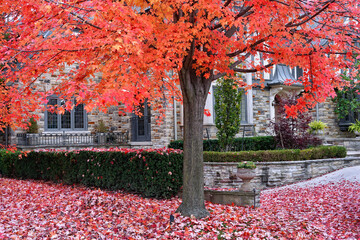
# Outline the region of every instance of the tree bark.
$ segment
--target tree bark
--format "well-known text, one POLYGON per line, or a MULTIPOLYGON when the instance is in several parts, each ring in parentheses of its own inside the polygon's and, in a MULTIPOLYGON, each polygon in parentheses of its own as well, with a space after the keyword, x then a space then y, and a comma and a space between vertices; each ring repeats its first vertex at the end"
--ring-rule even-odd
POLYGON ((203 146, 203 123, 205 102, 211 85, 211 81, 201 76, 197 76, 194 69, 181 69, 179 74, 182 93, 183 97, 184 119, 184 147, 183 178, 183 182, 182 203, 176 211, 185 216, 193 216, 197 218, 202 218, 210 215, 208 211, 206 210, 204 202, 204 191, 203 146))

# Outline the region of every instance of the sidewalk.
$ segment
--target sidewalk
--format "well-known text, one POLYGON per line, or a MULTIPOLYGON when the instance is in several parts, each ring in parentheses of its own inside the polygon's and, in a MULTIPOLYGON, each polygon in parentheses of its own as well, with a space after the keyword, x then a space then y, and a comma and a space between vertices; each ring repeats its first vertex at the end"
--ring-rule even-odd
POLYGON ((322 176, 318 177, 305 181, 292 184, 277 188, 271 189, 267 191, 289 188, 294 188, 301 187, 299 188, 308 187, 315 187, 319 185, 322 185, 330 183, 335 183, 340 182, 344 180, 352 182, 359 182, 360 184, 360 166, 352 166, 354 167, 349 167, 338 170, 322 176))

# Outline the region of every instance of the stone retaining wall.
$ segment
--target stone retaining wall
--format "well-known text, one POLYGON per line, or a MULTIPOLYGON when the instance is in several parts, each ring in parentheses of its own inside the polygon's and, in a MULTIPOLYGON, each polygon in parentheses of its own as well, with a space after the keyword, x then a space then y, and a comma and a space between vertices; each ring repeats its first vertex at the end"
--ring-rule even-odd
MULTIPOLYGON (((310 160, 302 161, 280 162, 272 162, 256 163, 257 166, 256 171, 256 177, 251 181, 256 189, 261 190, 270 187, 282 186, 322 175, 345 167, 360 165, 360 157, 346 157, 348 158, 326 159, 310 160)), ((241 180, 236 178, 237 167, 237 163, 204 162, 204 177, 205 187, 214 188, 235 188, 241 186, 241 180)))

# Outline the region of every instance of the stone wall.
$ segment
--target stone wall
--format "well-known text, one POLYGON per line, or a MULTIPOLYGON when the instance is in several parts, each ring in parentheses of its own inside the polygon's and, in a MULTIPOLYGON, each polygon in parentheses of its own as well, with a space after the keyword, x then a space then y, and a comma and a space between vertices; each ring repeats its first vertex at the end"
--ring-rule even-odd
MULTIPOLYGON (((327 124, 328 128, 324 129, 324 136, 327 138, 351 138, 355 137, 355 134, 347 131, 341 131, 339 127, 337 117, 334 111, 335 107, 335 103, 329 98, 323 103, 319 103, 318 110, 319 108, 318 112, 319 120, 327 124)), ((311 110, 311 111, 313 115, 313 120, 316 120, 316 108, 315 108, 311 110)))
POLYGON ((253 88, 253 121, 255 128, 255 135, 263 136, 270 135, 271 135, 270 122, 270 91, 266 89, 253 88))
MULTIPOLYGON (((271 187, 281 186, 297 182, 322 175, 345 167, 360 165, 360 157, 349 157, 345 158, 312 160, 285 162, 276 162, 256 163, 257 166, 256 171, 256 177, 251 181, 256 189, 260 190, 271 187)), ((238 188, 241 184, 241 180, 238 180, 236 176, 237 168, 237 163, 218 163, 206 162, 204 165, 204 179, 205 187, 214 188, 238 188)))
POLYGON ((161 113, 152 111, 151 124, 151 136, 152 148, 154 148, 167 147, 171 140, 174 140, 174 130, 175 126, 174 121, 174 112, 173 103, 169 102, 169 103, 165 105, 164 114, 165 114, 163 119, 159 119, 161 113))

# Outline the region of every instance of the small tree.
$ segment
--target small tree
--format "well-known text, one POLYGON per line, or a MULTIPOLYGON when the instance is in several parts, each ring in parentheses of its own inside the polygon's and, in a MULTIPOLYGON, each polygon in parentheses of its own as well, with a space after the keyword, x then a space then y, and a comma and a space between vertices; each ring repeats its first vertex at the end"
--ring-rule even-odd
POLYGON ((39 129, 37 122, 34 118, 30 118, 28 125, 28 128, 27 133, 38 133, 38 129, 39 129))
POLYGON ((291 106, 297 104, 297 97, 294 93, 288 97, 279 98, 277 103, 278 105, 278 116, 276 120, 272 124, 276 139, 278 147, 282 148, 291 149, 302 149, 306 148, 310 146, 316 146, 321 144, 321 140, 316 137, 309 132, 309 124, 312 120, 312 115, 308 112, 299 112, 297 118, 289 117, 287 115, 285 106, 291 106))
POLYGON ((239 91, 237 83, 232 78, 226 79, 223 78, 218 81, 219 84, 214 92, 215 98, 215 124, 218 130, 217 135, 220 145, 222 151, 229 151, 234 140, 235 135, 239 132, 241 119, 240 117, 241 111, 241 107, 242 91, 239 91))

